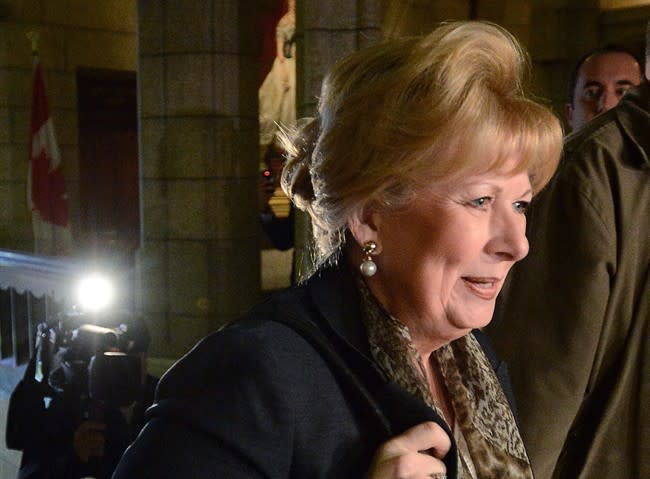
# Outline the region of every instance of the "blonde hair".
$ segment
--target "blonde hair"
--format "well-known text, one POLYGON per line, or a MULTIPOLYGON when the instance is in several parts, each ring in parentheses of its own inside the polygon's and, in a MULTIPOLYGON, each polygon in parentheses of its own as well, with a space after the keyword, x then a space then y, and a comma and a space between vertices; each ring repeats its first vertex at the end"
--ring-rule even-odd
POLYGON ((520 159, 514 171, 528 171, 535 193, 544 187, 556 169, 562 146, 562 131, 559 121, 548 108, 532 100, 524 90, 524 80, 529 69, 528 58, 514 37, 501 27, 485 22, 456 22, 445 24, 423 37, 394 40, 352 54, 335 65, 323 82, 319 106, 319 117, 284 139, 289 158, 282 176, 282 187, 297 206, 310 214, 317 248, 316 265, 334 256, 342 248, 348 219, 370 203, 380 208, 398 208, 408 203, 421 188, 439 181, 450 181, 502 168, 514 156, 520 159))

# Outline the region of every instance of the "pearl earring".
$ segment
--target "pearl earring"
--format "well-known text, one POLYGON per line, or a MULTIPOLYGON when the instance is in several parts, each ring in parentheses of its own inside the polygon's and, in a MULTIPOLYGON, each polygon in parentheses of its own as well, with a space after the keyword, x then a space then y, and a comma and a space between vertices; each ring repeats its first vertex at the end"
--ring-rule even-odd
POLYGON ((372 255, 377 248, 377 244, 373 241, 368 241, 364 243, 363 248, 364 259, 360 265, 360 271, 362 275, 366 277, 370 277, 374 275, 377 271, 377 267, 376 263, 372 259, 372 255))

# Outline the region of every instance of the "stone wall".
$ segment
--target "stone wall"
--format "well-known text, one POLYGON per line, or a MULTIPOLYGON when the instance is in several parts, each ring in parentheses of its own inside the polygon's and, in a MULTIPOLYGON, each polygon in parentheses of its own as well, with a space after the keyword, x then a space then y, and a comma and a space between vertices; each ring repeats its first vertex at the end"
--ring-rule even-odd
POLYGON ((76 74, 77 68, 100 68, 135 71, 136 67, 136 14, 134 0, 103 0, 99 3, 81 0, 4 0, 0 12, 0 116, 0 205, 0 248, 32 251, 31 215, 26 200, 26 183, 32 78, 32 64, 31 45, 26 36, 27 32, 34 31, 40 35, 39 50, 52 116, 64 167, 73 221, 73 233, 78 220, 79 171, 76 74))
POLYGON ((143 243, 137 258, 138 310, 142 312, 153 334, 151 355, 174 357, 182 355, 204 335, 236 317, 260 298, 260 268, 256 189, 258 173, 257 62, 259 43, 255 35, 256 14, 254 1, 194 2, 149 0, 138 2, 139 32, 139 72, 142 225, 143 243))

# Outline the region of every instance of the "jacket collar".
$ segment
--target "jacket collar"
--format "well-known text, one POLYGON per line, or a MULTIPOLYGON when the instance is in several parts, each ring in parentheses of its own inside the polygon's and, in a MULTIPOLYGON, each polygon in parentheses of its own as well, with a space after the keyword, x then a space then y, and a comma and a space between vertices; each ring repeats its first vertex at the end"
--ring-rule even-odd
POLYGON ((336 264, 319 269, 306 283, 311 299, 318 310, 327 327, 346 343, 367 358, 371 357, 366 332, 359 318, 361 317, 359 292, 355 283, 354 273, 343 255, 336 264))
POLYGON ((642 159, 643 168, 650 168, 650 159, 648 155, 650 154, 650 84, 646 81, 639 86, 627 92, 616 108, 616 116, 618 121, 629 140, 635 145, 642 159))
POLYGON ((638 162, 640 168, 650 168, 650 84, 646 81, 637 87, 629 89, 616 107, 598 116, 579 129, 572 132, 564 139, 564 156, 569 156, 585 142, 599 134, 603 127, 614 124, 620 127, 622 136, 633 145, 637 153, 633 159, 638 162))
POLYGON ((347 347, 352 349, 353 354, 344 353, 350 365, 354 364, 355 369, 361 367, 363 380, 378 406, 379 415, 386 419, 390 432, 382 441, 401 433, 425 421, 433 421, 439 424, 451 439, 452 445, 450 450, 444 459, 449 477, 456 477, 458 469, 458 453, 453 434, 444 420, 424 402, 387 378, 372 359, 365 329, 361 321, 360 296, 355 280, 355 273, 343 256, 337 265, 324 268, 313 275, 306 283, 314 305, 319 310, 322 322, 321 328, 337 336, 347 347))

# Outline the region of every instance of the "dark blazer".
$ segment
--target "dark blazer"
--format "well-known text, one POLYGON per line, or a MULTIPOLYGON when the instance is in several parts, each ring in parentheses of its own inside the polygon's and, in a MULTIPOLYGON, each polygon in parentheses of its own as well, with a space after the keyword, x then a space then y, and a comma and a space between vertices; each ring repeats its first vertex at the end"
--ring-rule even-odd
MULTIPOLYGON (((164 375, 158 388, 156 404, 148 411, 149 422, 125 454, 113 477, 117 479, 132 478, 212 477, 243 478, 361 478, 365 476, 373 456, 380 444, 410 427, 428 420, 444 423, 428 406, 387 380, 371 359, 365 333, 361 324, 357 290, 351 275, 343 266, 323 270, 303 284, 273 296, 236 322, 203 340, 164 375)), ((449 479, 456 477, 455 444, 446 459, 449 479)), ((506 377, 491 351, 486 350, 503 385, 506 377)), ((484 344, 484 336, 477 332, 478 339, 484 344)))

